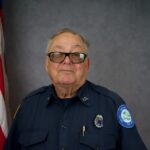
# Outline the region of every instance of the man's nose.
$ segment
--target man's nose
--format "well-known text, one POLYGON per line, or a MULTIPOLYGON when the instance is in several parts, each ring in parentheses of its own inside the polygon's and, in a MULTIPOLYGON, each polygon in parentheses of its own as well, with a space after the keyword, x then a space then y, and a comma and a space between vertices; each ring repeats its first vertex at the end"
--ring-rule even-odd
POLYGON ((66 56, 63 62, 65 64, 70 64, 71 62, 70 58, 68 57, 70 56, 66 56))

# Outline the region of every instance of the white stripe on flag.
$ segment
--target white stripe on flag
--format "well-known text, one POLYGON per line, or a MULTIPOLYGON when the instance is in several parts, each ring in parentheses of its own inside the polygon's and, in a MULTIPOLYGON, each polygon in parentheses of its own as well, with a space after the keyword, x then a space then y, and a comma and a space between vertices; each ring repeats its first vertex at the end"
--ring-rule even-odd
POLYGON ((7 119, 6 114, 6 110, 4 101, 1 91, 0 92, 0 125, 5 136, 6 138, 8 133, 7 119))

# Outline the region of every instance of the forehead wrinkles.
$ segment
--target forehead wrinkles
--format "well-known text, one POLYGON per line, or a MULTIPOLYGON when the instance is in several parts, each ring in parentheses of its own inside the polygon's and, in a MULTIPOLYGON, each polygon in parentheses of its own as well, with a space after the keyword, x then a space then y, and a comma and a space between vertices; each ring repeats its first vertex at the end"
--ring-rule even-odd
POLYGON ((72 45, 70 46, 73 48, 80 48, 84 49, 82 48, 86 49, 86 46, 82 40, 78 35, 76 35, 69 33, 63 33, 57 36, 53 39, 49 41, 48 45, 48 49, 53 48, 62 48, 68 46, 72 45))
MULTIPOLYGON (((72 45, 70 48, 69 46, 70 50, 80 49, 78 50, 83 50, 83 47, 82 46, 77 44, 78 45, 72 45)), ((59 45, 55 45, 51 48, 53 48, 53 50, 64 50, 66 48, 63 46, 59 45)))

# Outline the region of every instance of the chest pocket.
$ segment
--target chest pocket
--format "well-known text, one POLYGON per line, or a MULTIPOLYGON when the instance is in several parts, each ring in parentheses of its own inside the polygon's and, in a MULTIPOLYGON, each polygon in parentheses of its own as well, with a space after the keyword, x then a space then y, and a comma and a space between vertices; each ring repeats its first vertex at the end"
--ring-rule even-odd
POLYGON ((48 136, 48 131, 40 130, 42 131, 38 130, 32 130, 28 131, 24 131, 20 136, 18 140, 18 143, 22 146, 20 147, 24 150, 29 149, 33 149, 31 148, 35 149, 35 147, 41 147, 43 142, 44 143, 45 143, 48 136))
POLYGON ((85 150, 115 150, 116 148, 115 136, 112 134, 106 133, 99 135, 95 134, 95 135, 91 133, 92 134, 88 134, 89 133, 85 134, 84 136, 82 135, 80 135, 80 145, 82 145, 82 148, 80 149, 85 150))

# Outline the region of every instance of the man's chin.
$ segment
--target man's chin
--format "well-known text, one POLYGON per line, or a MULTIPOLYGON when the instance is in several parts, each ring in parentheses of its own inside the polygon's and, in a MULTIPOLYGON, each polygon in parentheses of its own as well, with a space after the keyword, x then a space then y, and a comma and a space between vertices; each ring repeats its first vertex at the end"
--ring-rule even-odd
POLYGON ((76 85, 76 82, 73 80, 63 80, 58 83, 62 86, 71 86, 76 85))
POLYGON ((74 85, 76 83, 74 82, 68 81, 64 81, 59 83, 62 85, 67 85, 65 86, 70 85, 74 85))

